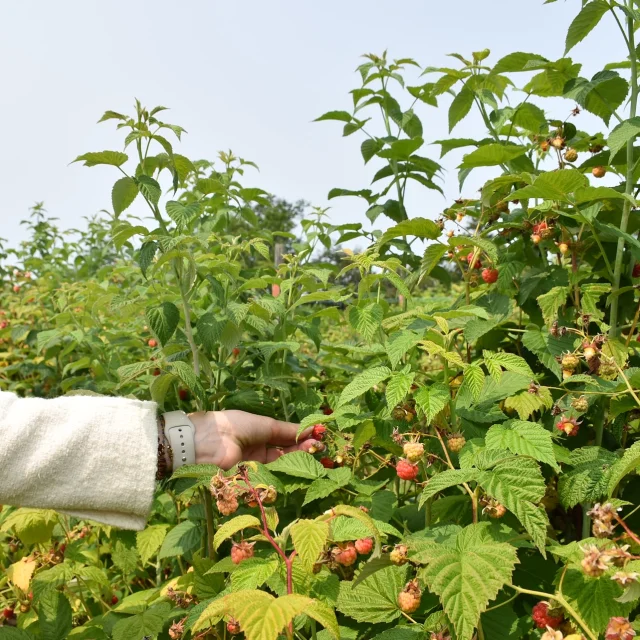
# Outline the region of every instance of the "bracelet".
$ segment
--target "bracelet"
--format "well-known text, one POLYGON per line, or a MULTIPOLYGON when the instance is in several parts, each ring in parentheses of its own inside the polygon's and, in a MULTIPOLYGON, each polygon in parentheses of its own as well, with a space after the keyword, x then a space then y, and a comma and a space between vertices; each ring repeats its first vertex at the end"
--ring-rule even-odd
POLYGON ((164 416, 160 415, 157 419, 158 433, 158 459, 156 476, 156 480, 160 481, 166 479, 171 475, 173 467, 173 450, 165 434, 165 423, 164 416))

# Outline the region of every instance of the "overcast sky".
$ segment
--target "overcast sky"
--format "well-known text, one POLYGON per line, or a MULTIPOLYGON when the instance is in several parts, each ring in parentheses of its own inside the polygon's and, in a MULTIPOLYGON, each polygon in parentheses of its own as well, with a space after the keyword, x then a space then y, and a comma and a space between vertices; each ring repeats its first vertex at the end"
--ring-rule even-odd
MULTIPOLYGON (((0 3, 0 55, 4 82, 0 99, 3 147, 0 157, 0 235, 14 245, 25 237, 19 223, 33 203, 41 200, 63 229, 82 225, 82 217, 110 207, 110 189, 118 174, 112 167, 85 168, 70 161, 83 152, 122 148, 122 138, 111 123, 95 124, 106 108, 129 113, 135 96, 148 106, 161 104, 171 108, 164 119, 187 128, 188 133, 176 150, 192 158, 214 158, 219 149, 228 149, 260 165, 260 173, 250 171, 245 181, 289 200, 304 199, 318 206, 329 206, 325 196, 332 187, 365 188, 372 176, 372 167, 364 168, 359 151, 361 137, 341 138, 341 124, 311 121, 327 110, 351 108, 348 91, 360 85, 355 71, 362 53, 389 51, 391 57, 414 57, 422 66, 457 65, 445 54, 491 48, 490 64, 511 51, 536 52, 554 60, 562 56, 566 29, 582 3, 578 0, 543 5, 541 0, 405 0, 401 3, 378 0, 226 0, 152 1, 24 0, 0 3)), ((607 17, 590 38, 572 51, 571 56, 584 63, 583 75, 593 75, 608 60, 625 58, 619 35, 611 18, 607 17)), ((445 97, 439 110, 427 107, 420 109, 427 143, 447 136, 446 113, 450 99, 445 97)), ((349 198, 330 201, 333 220, 366 222, 364 201, 349 198)), ((446 202, 435 192, 413 200, 409 216, 437 216, 446 202)), ((444 184, 448 199, 458 197, 456 165, 461 154, 446 157, 449 170, 444 184)), ((461 123, 452 134, 458 137, 478 134, 477 123, 461 123)), ((437 159, 440 147, 424 147, 420 152, 437 159)), ((568 102, 552 115, 564 118, 572 105, 568 102)), ((587 116, 575 124, 583 128, 594 122, 587 116)), ((470 180, 468 194, 479 185, 470 180)))

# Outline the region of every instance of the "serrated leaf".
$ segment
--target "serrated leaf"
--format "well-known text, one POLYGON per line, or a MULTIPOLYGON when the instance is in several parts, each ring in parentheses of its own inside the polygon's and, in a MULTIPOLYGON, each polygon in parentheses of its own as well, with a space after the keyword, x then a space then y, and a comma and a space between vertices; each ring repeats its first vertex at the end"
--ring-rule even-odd
POLYGON ((114 151, 110 151, 106 150, 101 152, 89 152, 77 157, 73 162, 84 161, 84 166, 91 167, 99 165, 110 165, 118 167, 125 163, 128 159, 128 157, 125 153, 114 151))
POLYGON ((610 151, 610 163, 614 157, 629 141, 634 140, 636 136, 640 133, 640 117, 633 117, 617 125, 611 132, 607 140, 607 145, 610 151))
POLYGON ((460 246, 477 247, 486 253, 494 264, 498 264, 499 258, 497 247, 491 241, 484 238, 464 236, 455 236, 449 239, 449 246, 454 247, 460 246))
POLYGON ((613 494, 618 485, 623 478, 640 467, 640 441, 637 441, 629 448, 624 452, 623 457, 615 462, 610 469, 607 490, 609 497, 613 494))
POLYGON ((127 176, 116 181, 112 189, 112 206, 116 218, 133 203, 138 193, 138 188, 137 184, 133 178, 127 176))
POLYGON ((333 475, 329 478, 320 478, 313 481, 307 490, 303 506, 308 504, 314 500, 321 499, 330 495, 340 488, 346 486, 350 481, 352 476, 350 468, 344 467, 327 472, 333 475))
POLYGON ((290 531, 295 549, 307 570, 311 569, 313 565, 317 560, 326 543, 329 532, 329 525, 327 522, 315 520, 299 520, 290 527, 290 531))
POLYGON ((199 547, 201 540, 201 527, 193 521, 187 520, 182 522, 169 531, 165 538, 158 554, 158 559, 160 560, 168 557, 181 556, 199 547))
POLYGON ((585 38, 595 27, 609 8, 608 3, 603 0, 593 0, 585 5, 571 23, 567 33, 565 45, 565 55, 577 44, 585 38))
POLYGON ((570 202, 570 195, 577 190, 590 186, 588 180, 580 171, 574 169, 563 169, 555 171, 545 172, 536 177, 533 184, 514 191, 508 196, 507 200, 537 198, 570 202))
POLYGON ((492 143, 483 145, 470 153, 463 156, 463 160, 459 168, 466 169, 487 166, 494 166, 506 163, 526 153, 527 148, 519 145, 492 143))
POLYGON ((458 122, 460 122, 469 112, 473 104, 475 96, 474 92, 469 89, 465 85, 455 97, 450 106, 448 114, 449 132, 451 132, 458 122))
POLYGON ((461 388, 461 392, 463 391, 463 387, 469 390, 474 401, 477 401, 481 395, 485 379, 485 375, 480 366, 473 364, 465 367, 463 381, 461 388))
POLYGON ((548 464, 557 470, 559 469, 554 454, 551 433, 539 424, 526 421, 515 420, 509 423, 493 425, 488 431, 485 437, 485 444, 488 449, 504 449, 520 455, 529 456, 541 462, 548 464))
POLYGON ((295 451, 281 456, 274 461, 268 464, 267 467, 270 471, 283 473, 294 477, 314 480, 327 476, 327 471, 313 456, 306 452, 302 451, 295 451))
POLYGON ((391 375, 391 370, 383 366, 381 367, 376 367, 366 370, 359 374, 346 386, 342 392, 338 402, 339 407, 356 398, 385 380, 391 375))
POLYGON ((420 508, 430 498, 442 491, 464 483, 477 480, 479 474, 477 469, 473 468, 465 469, 447 469, 433 476, 427 483, 420 497, 419 504, 420 508))
POLYGON ((185 362, 177 361, 168 363, 168 364, 171 373, 178 377, 186 387, 198 397, 204 405, 206 399, 206 394, 201 382, 196 376, 191 366, 185 362))
POLYGON ((395 368, 408 351, 417 345, 421 339, 420 335, 412 331, 403 331, 395 333, 390 336, 385 345, 385 349, 393 368, 395 368))
POLYGON ((611 469, 618 459, 615 454, 600 447, 583 447, 570 452, 568 464, 573 468, 560 476, 558 486, 559 496, 562 504, 566 507, 570 507, 582 502, 598 500, 607 493, 611 469))
POLYGON ((521 357, 515 354, 503 352, 494 352, 483 350, 483 356, 485 363, 490 370, 490 373, 494 379, 499 380, 501 375, 501 369, 533 378, 534 374, 527 362, 521 357), (491 368, 493 365, 495 368, 491 368))
POLYGON ((367 341, 371 341, 380 328, 384 315, 381 305, 376 303, 372 303, 364 307, 360 307, 354 306, 349 309, 349 322, 356 332, 360 333, 367 341))
POLYGON ((374 573, 361 582, 354 588, 352 582, 344 581, 340 583, 340 591, 337 604, 337 609, 344 614, 360 622, 375 623, 388 623, 402 615, 396 601, 398 593, 403 589, 407 581, 408 571, 406 567, 390 566, 374 573))
POLYGON ((137 532, 136 537, 136 546, 142 563, 145 564, 159 551, 170 527, 168 524, 151 525, 142 531, 137 532))
POLYGON ((448 250, 446 245, 442 244, 432 244, 427 247, 422 260, 420 270, 420 276, 423 277, 429 276, 433 270, 438 264, 448 250))
POLYGON ((615 600, 623 594, 623 589, 607 575, 599 578, 590 578, 579 569, 569 568, 566 573, 562 585, 562 592, 567 601, 571 605, 590 628, 599 634, 604 632, 611 617, 618 616, 626 617, 634 607, 634 602, 622 602, 615 600))
POLYGON ((388 408, 392 408, 405 399, 406 395, 409 393, 415 377, 415 372, 411 372, 404 370, 399 372, 394 373, 389 381, 388 381, 385 394, 388 408))
POLYGON ((118 620, 113 627, 113 640, 130 640, 133 638, 155 637, 161 632, 165 622, 171 610, 171 606, 165 602, 156 605, 137 614, 118 620))
POLYGON ((16 535, 24 545, 30 545, 47 542, 51 539, 52 532, 58 520, 56 512, 49 510, 26 508, 19 508, 8 515, 0 527, 0 531, 5 532, 14 531, 16 535))
POLYGON ((448 387, 441 383, 436 383, 428 387, 422 387, 416 392, 415 396, 416 405, 424 415, 429 424, 439 412, 443 410, 450 400, 450 393, 448 387))
POLYGON ((177 307, 173 303, 165 302, 158 306, 147 308, 146 313, 146 317, 151 329, 163 346, 167 343, 175 331, 180 320, 180 313, 177 307))
POLYGON ((516 411, 521 420, 527 420, 537 411, 541 411, 552 408, 553 402, 553 398, 550 391, 547 387, 539 387, 535 394, 528 391, 524 391, 505 399, 505 409, 516 411))
POLYGON ((435 240, 439 238, 441 234, 441 230, 433 220, 418 217, 408 220, 404 220, 386 231, 382 236, 378 242, 378 246, 383 246, 393 239, 406 236, 435 240))
POLYGON ((274 555, 270 558, 258 558, 256 557, 244 560, 233 572, 231 576, 232 589, 235 591, 260 588, 277 570, 279 565, 279 559, 274 555))
POLYGON ((6 576, 9 582, 17 587, 24 592, 27 593, 29 589, 30 582, 37 565, 35 560, 25 557, 9 566, 6 570, 6 576))
POLYGON ((252 528, 261 529, 261 523, 259 519, 251 515, 241 515, 231 519, 218 528, 214 536, 213 544, 216 551, 223 542, 238 532, 248 528, 252 528))
POLYGON ((471 640, 481 614, 505 584, 510 583, 515 566, 518 561, 515 548, 508 544, 494 541, 484 525, 469 525, 457 535, 455 549, 440 546, 427 566, 421 573, 430 590, 439 596, 447 616, 454 626, 458 640, 471 640))
POLYGON ((49 589, 42 592, 38 600, 38 619, 40 631, 40 637, 44 640, 58 640, 66 638, 72 627, 72 610, 68 600, 64 594, 57 590, 53 589, 49 589))

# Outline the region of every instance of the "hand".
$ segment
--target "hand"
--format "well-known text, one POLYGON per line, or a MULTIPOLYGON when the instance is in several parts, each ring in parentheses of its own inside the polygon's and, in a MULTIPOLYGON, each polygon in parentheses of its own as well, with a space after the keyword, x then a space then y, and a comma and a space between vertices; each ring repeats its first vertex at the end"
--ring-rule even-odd
POLYGON ((195 442, 196 464, 210 463, 226 470, 241 461, 255 461, 265 463, 273 461, 285 453, 296 451, 308 451, 313 445, 319 451, 325 446, 310 437, 312 428, 302 432, 296 441, 299 425, 237 410, 190 413, 189 417, 195 426, 195 442))

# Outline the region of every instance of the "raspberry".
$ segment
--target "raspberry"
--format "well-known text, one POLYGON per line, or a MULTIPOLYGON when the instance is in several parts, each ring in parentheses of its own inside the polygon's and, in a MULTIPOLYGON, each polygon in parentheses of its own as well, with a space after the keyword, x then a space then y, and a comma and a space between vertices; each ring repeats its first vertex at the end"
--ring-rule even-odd
POLYGON ((6 620, 13 619, 15 616, 14 609, 9 607, 3 609, 2 615, 6 620))
POLYGON ((583 345, 583 354, 586 359, 590 360, 598 355, 598 350, 597 345, 588 342, 583 345))
POLYGON ((230 635, 236 635, 240 633, 241 631, 241 627, 239 622, 233 618, 231 618, 227 623, 226 628, 227 626, 227 630, 230 635))
POLYGON ((180 640, 184 634, 185 628, 185 624, 186 618, 179 621, 172 624, 168 631, 169 638, 172 640, 180 640))
POLYGON ((613 361, 607 362, 602 362, 598 368, 597 375, 605 380, 611 381, 615 380, 618 376, 618 371, 613 361))
POLYGON ((333 414, 333 409, 332 409, 329 407, 325 407, 322 409, 324 415, 329 415, 333 414))
POLYGON ((316 440, 323 440, 326 431, 326 427, 321 424, 317 424, 313 426, 311 437, 316 440))
POLYGON ((474 252, 470 252, 467 256, 466 259, 470 267, 471 268, 475 269, 479 269, 482 267, 482 263, 480 259, 476 258, 476 259, 473 265, 471 264, 474 256, 474 252))
POLYGON ((558 615, 554 616, 549 614, 549 603, 545 602, 539 602, 532 608, 532 618, 538 628, 543 629, 550 626, 553 629, 557 628, 563 621, 563 615, 558 615))
MULTIPOLYGON (((555 630, 551 628, 547 628, 547 630, 540 638, 540 640, 563 640, 564 636, 562 632, 555 630)), ((577 636, 575 637, 579 638, 582 636, 577 636)))
POLYGON ((540 143, 540 149, 542 152, 546 152, 548 151, 550 147, 550 143, 548 140, 544 140, 544 141, 540 143))
POLYGON ((569 245, 565 242, 562 242, 558 244, 558 249, 560 253, 564 255, 568 253, 570 249, 569 245))
POLYGON ((232 349, 232 354, 234 358, 237 358, 240 354, 240 349, 236 347, 232 349))
POLYGON ((555 136, 551 141, 551 145, 555 148, 559 150, 563 149, 565 146, 565 140, 564 138, 560 136, 555 136))
POLYGON ((417 610, 420 605, 422 592, 421 591, 416 580, 412 580, 406 584, 405 588, 398 595, 397 602, 400 609, 405 613, 411 613, 417 610))
POLYGON ((355 541, 355 547, 359 555, 367 555, 372 552, 373 546, 373 538, 363 538, 355 541))
POLYGON ((113 595, 111 599, 111 605, 114 606, 119 602, 119 598, 115 595, 113 595))
POLYGON ((572 163, 576 161, 578 157, 578 154, 576 150, 572 148, 568 148, 565 152, 564 157, 565 161, 572 163))
POLYGON ((390 554, 390 559, 392 563, 397 565, 401 565, 405 564, 408 560, 407 554, 408 550, 406 546, 402 544, 399 544, 394 547, 390 554))
POLYGON ((497 280, 500 272, 496 269, 492 269, 486 268, 482 271, 481 276, 485 283, 490 284, 495 283, 497 280))
POLYGON ((308 447, 307 450, 309 454, 314 454, 319 452, 323 452, 326 448, 324 444, 321 442, 315 442, 308 447))
POLYGON ((154 348, 156 347, 158 343, 157 340, 156 340, 152 338, 148 342, 148 346, 152 348, 154 348))
POLYGON ((276 502, 278 496, 277 491, 271 484, 267 488, 257 489, 262 503, 268 505, 272 504, 276 502))
POLYGON ((332 549, 332 556, 335 562, 343 566, 351 566, 356 562, 358 553, 353 542, 349 542, 332 549))
POLYGON ((611 617, 605 632, 605 640, 632 640, 636 635, 628 619, 621 616, 611 617))
POLYGON ((406 413, 403 407, 399 406, 395 406, 391 413, 391 414, 394 420, 399 421, 404 420, 406 416, 406 413))
POLYGON ((187 401, 189 397, 189 393, 187 389, 181 388, 180 388, 178 392, 179 397, 181 401, 187 401))
POLYGON ((335 463, 331 458, 327 457, 322 457, 319 461, 322 465, 324 467, 328 469, 332 469, 336 467, 335 463))
POLYGON ((254 553, 254 549, 253 548, 255 543, 249 543, 242 541, 242 542, 233 544, 230 555, 233 563, 235 564, 239 564, 245 560, 253 557, 254 553))
POLYGON ((607 171, 605 167, 601 166, 597 166, 592 169, 592 175, 596 178, 603 178, 606 174, 607 171))
POLYGON ((564 432, 567 436, 576 436, 579 431, 579 422, 574 418, 561 418, 556 425, 557 429, 564 432))
POLYGON ((539 244, 541 240, 541 236, 538 234, 535 233, 531 235, 531 239, 534 244, 539 244))
POLYGON ((403 451, 404 455, 410 463, 414 463, 418 461, 423 457, 424 453, 424 445, 420 443, 414 442, 409 442, 403 445, 403 451))
POLYGON ((455 453, 460 452, 465 445, 466 441, 465 437, 461 434, 452 434, 448 439, 447 445, 450 450, 455 453))
POLYGON ((153 372, 153 376, 159 376, 161 374, 161 370, 156 368, 153 372))
POLYGON ((561 363, 563 369, 572 370, 577 369, 580 363, 580 359, 575 354, 567 353, 562 358, 561 363))
POLYGON ((400 459, 396 465, 396 472, 398 477, 404 480, 408 480, 410 481, 415 480, 418 474, 418 465, 412 463, 405 459, 400 459))
POLYGON ((216 505, 221 514, 227 516, 237 511, 239 505, 237 497, 233 491, 233 490, 228 487, 223 487, 216 495, 216 505))
POLYGON ((577 411, 583 413, 587 411, 589 407, 589 403, 585 396, 575 397, 571 402, 571 407, 577 411))

